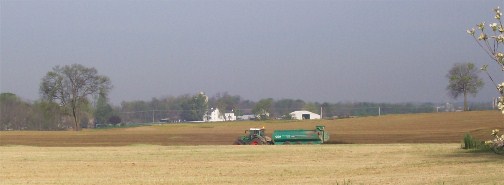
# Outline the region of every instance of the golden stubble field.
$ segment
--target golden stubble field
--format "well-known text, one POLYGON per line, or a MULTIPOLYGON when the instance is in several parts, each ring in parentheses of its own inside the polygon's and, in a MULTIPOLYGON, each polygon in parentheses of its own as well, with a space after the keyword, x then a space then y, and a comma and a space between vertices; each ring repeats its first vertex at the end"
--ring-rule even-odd
POLYGON ((279 146, 235 146, 231 145, 179 146, 140 145, 116 147, 49 147, 5 146, 0 148, 0 184, 16 185, 21 184, 76 184, 118 184, 143 185, 166 184, 504 184, 503 173, 504 157, 490 153, 473 153, 460 150, 460 144, 353 144, 351 145, 301 145, 279 146))
POLYGON ((503 116, 496 111, 483 111, 481 112, 466 112, 404 115, 393 115, 335 120, 301 121, 239 122, 193 124, 177 124, 97 130, 47 132, 27 131, 12 131, 0 132, 0 184, 130 184, 134 185, 153 184, 504 184, 504 156, 487 153, 470 152, 460 149, 460 142, 465 133, 470 133, 480 139, 490 139, 490 131, 495 128, 504 128, 503 116), (274 129, 310 129, 319 124, 325 125, 331 134, 330 144, 320 145, 260 146, 240 146, 230 145, 246 128, 266 126, 270 134, 274 129))

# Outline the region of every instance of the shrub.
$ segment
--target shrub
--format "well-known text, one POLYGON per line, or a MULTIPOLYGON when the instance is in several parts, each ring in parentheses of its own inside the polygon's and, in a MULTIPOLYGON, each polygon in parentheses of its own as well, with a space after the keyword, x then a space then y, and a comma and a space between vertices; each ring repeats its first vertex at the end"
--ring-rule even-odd
POLYGON ((477 144, 478 141, 474 138, 468 133, 467 132, 464 136, 462 146, 463 149, 474 149, 477 144))
POLYGON ((462 146, 460 146, 464 149, 470 149, 474 148, 474 139, 470 134, 466 133, 464 136, 462 146))
POLYGON ((466 133, 464 137, 463 142, 461 147, 464 149, 469 149, 479 151, 490 151, 491 149, 489 145, 485 144, 486 143, 482 141, 475 138, 471 135, 468 133, 466 133))

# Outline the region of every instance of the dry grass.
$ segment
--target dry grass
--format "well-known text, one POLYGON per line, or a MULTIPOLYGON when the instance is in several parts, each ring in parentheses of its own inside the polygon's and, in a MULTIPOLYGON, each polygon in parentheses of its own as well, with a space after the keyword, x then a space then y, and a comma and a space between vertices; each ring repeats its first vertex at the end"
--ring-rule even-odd
POLYGON ((469 153, 460 149, 460 144, 357 144, 355 145, 315 145, 293 146, 167 146, 142 145, 115 147, 44 147, 10 146, 0 147, 0 184, 129 184, 133 185, 168 184, 338 184, 352 184, 504 184, 502 167, 504 163, 503 156, 486 153, 469 153))
POLYGON ((274 121, 260 122, 256 121, 194 124, 176 124, 130 128, 95 130, 85 130, 80 132, 68 131, 45 132, 35 131, 6 131, 0 132, 0 145, 61 146, 124 146, 134 144, 173 145, 229 145, 248 128, 266 126, 268 134, 277 129, 312 129, 317 125, 325 125, 331 136, 330 143, 351 143, 364 144, 387 143, 460 143, 465 133, 470 133, 480 140, 490 139, 491 130, 497 128, 504 130, 503 116, 497 111, 476 111, 474 112, 437 113, 424 114, 390 115, 378 117, 369 117, 334 120, 296 121, 274 121))
POLYGON ((51 132, 19 131, 0 132, 0 184, 130 184, 134 185, 165 184, 504 184, 502 167, 504 163, 503 156, 487 153, 472 153, 460 149, 460 143, 465 133, 470 133, 480 140, 490 139, 489 132, 495 128, 503 128, 502 115, 495 111, 477 112, 395 115, 335 120, 301 121, 239 122, 193 124, 180 124, 117 129, 51 132), (276 129, 309 129, 320 124, 325 125, 331 134, 331 143, 366 143, 368 144, 335 145, 271 146, 238 146, 228 145, 247 128, 266 126, 270 132, 276 129))

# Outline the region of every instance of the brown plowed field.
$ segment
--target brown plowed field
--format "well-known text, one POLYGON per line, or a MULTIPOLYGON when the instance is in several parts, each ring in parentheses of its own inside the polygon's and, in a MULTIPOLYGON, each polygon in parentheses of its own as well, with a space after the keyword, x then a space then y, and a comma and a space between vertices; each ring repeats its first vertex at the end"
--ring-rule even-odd
POLYGON ((247 129, 251 127, 266 127, 269 136, 273 130, 288 129, 312 129, 317 125, 325 125, 331 136, 329 143, 337 144, 354 143, 370 144, 379 143, 460 143, 465 133, 469 133, 481 140, 486 140, 491 138, 490 134, 492 129, 498 128, 504 131, 504 117, 497 111, 475 111, 472 112, 436 113, 422 114, 390 115, 375 117, 367 117, 332 120, 288 121, 259 121, 179 124, 169 124, 128 128, 85 130, 79 132, 69 131, 0 131, 0 146, 11 145, 52 146, 121 146, 135 144, 174 145, 226 145, 230 144, 247 129))

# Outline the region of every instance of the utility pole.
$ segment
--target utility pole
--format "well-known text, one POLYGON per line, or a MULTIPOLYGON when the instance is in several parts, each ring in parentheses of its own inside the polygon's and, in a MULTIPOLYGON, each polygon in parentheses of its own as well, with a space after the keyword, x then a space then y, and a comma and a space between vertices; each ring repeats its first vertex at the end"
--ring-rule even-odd
POLYGON ((381 107, 378 107, 378 113, 379 115, 377 116, 381 116, 381 107))
POLYGON ((320 114, 322 120, 323 118, 323 109, 321 105, 320 110, 320 114))

